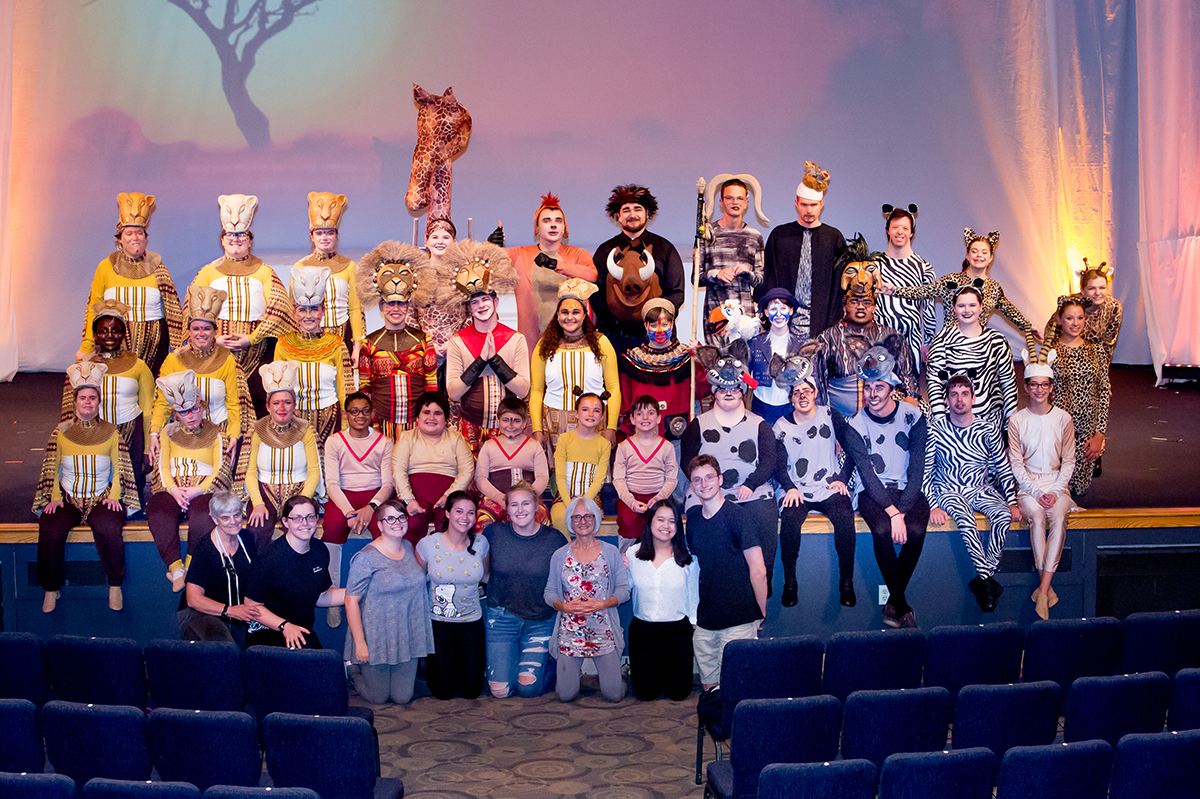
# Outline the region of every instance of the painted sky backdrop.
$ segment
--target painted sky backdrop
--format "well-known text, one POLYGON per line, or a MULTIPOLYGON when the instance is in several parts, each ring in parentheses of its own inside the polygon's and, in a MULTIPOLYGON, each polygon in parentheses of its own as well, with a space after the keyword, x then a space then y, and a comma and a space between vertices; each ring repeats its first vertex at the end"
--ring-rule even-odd
MULTIPOLYGON (((260 196, 255 245, 260 256, 307 247, 306 192, 345 192, 350 205, 342 226, 342 249, 364 251, 389 238, 410 239, 413 222, 402 204, 416 135, 413 82, 436 94, 451 86, 474 120, 470 146, 454 165, 453 217, 462 235, 471 216, 481 238, 502 218, 511 244, 531 243, 533 211, 546 190, 560 195, 575 244, 592 248, 616 231, 602 210, 617 183, 641 182, 657 195, 661 211, 651 227, 686 251, 693 235, 696 178, 722 172, 755 174, 764 188, 763 209, 774 225, 795 220, 792 198, 805 160, 816 160, 833 175, 824 220, 849 235, 862 230, 874 250, 884 247, 880 204, 920 205, 916 250, 944 274, 962 261, 962 227, 1002 231, 994 275, 1039 326, 1068 284, 1067 241, 1045 246, 1061 227, 1022 195, 1029 144, 1044 160, 1058 157, 1044 142, 1023 142, 1003 96, 993 102, 988 92, 1020 81, 986 29, 1015 22, 1005 5, 973 0, 768 0, 739 4, 692 2, 545 3, 541 2, 323 0, 263 45, 247 81, 250 96, 270 121, 270 146, 249 148, 221 88, 221 61, 210 40, 182 10, 166 0, 65 0, 16 8, 14 116, 19 131, 13 181, 16 262, 40 264, 14 276, 18 293, 55 295, 65 312, 56 318, 34 303, 18 308, 21 368, 61 369, 76 349, 88 284, 97 262, 111 250, 117 191, 142 191, 158 197, 149 246, 162 254, 182 293, 200 267, 219 256, 217 194, 248 193, 260 196)), ((1128 361, 1144 360, 1145 336, 1134 324, 1123 337, 1128 361)), ((1118 295, 1124 277, 1136 303, 1136 264, 1118 268, 1118 295)), ((228 0, 209 0, 211 19, 218 19, 228 0)), ((1099 247, 1132 248, 1132 242, 1108 242, 1099 247)))

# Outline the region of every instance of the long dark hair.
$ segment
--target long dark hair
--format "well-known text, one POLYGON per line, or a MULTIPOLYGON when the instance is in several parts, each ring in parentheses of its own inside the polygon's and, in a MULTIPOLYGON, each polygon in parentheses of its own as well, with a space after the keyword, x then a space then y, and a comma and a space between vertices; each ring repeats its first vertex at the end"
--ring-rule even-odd
MULTIPOLYGON (((453 508, 455 504, 461 501, 466 501, 471 503, 474 508, 478 509, 478 504, 474 496, 466 490, 456 490, 449 495, 444 505, 446 513, 446 526, 441 532, 447 532, 449 527, 449 511, 453 508)), ((475 554, 474 545, 476 538, 476 531, 474 523, 468 530, 468 543, 467 552, 473 555, 475 554)))
POLYGON ((642 533, 638 540, 638 550, 635 557, 642 560, 653 561, 655 553, 655 546, 653 534, 651 530, 651 523, 658 510, 662 508, 669 508, 674 516, 676 527, 676 533, 672 540, 674 561, 682 568, 692 563, 692 556, 684 539, 683 523, 679 506, 670 498, 665 498, 654 503, 647 509, 644 515, 644 525, 642 533))
MULTIPOLYGON (((543 360, 547 360, 558 350, 563 338, 563 330, 557 319, 557 307, 555 314, 547 326, 537 346, 537 353, 543 360)), ((601 335, 590 316, 587 303, 580 301, 584 309, 582 330, 589 347, 597 359, 601 358, 599 343, 601 335)))

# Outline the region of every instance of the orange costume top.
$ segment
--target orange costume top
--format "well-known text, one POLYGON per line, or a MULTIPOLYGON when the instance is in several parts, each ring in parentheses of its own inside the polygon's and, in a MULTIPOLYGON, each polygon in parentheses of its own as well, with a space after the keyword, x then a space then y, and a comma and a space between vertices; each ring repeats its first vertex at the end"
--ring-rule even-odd
POLYGON ((541 251, 537 245, 505 248, 517 271, 516 301, 518 318, 517 329, 523 335, 531 350, 535 347, 543 330, 556 313, 558 287, 568 277, 578 277, 595 284, 598 274, 589 252, 581 248, 563 244, 559 246, 557 265, 554 270, 536 264, 535 260, 541 251))

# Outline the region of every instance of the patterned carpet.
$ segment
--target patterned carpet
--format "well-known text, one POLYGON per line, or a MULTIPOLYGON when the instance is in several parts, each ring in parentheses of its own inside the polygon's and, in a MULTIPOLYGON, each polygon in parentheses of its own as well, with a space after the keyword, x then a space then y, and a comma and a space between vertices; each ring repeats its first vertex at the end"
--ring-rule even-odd
MULTIPOLYGON (((375 725, 379 734, 383 775, 402 777, 406 796, 415 799, 438 797, 525 799, 662 799, 702 796, 703 787, 694 785, 695 697, 680 704, 663 699, 647 704, 629 696, 617 705, 607 703, 599 694, 597 677, 584 675, 581 696, 565 706, 552 693, 536 699, 491 699, 439 701, 425 694, 418 683, 418 697, 409 706, 375 706, 375 725)), ((706 751, 712 757, 711 742, 706 751)))

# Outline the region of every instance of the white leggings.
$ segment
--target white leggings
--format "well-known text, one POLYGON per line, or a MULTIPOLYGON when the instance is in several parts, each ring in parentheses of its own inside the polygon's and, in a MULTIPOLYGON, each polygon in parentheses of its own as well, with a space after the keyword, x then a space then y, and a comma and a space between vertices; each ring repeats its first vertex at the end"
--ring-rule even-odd
POLYGON ((351 675, 356 690, 363 699, 372 704, 383 704, 390 700, 397 704, 407 704, 413 697, 416 676, 419 659, 415 658, 395 665, 376 665, 360 664, 360 674, 351 675))
POLYGON ((1055 504, 1049 509, 1042 508, 1036 499, 1023 493, 1017 499, 1022 512, 1028 522, 1031 546, 1036 567, 1039 572, 1055 572, 1065 543, 1065 534, 1068 516, 1072 507, 1072 501, 1069 493, 1065 491, 1057 494, 1055 504), (1049 520, 1049 531, 1047 534, 1047 516, 1049 520))
MULTIPOLYGON (((592 657, 598 673, 602 695, 610 702, 619 702, 625 697, 625 686, 621 676, 621 658, 618 652, 614 651, 609 653, 592 657)), ((584 658, 570 657, 559 653, 556 659, 557 693, 559 699, 564 702, 571 701, 578 695, 580 688, 580 675, 584 658)))

